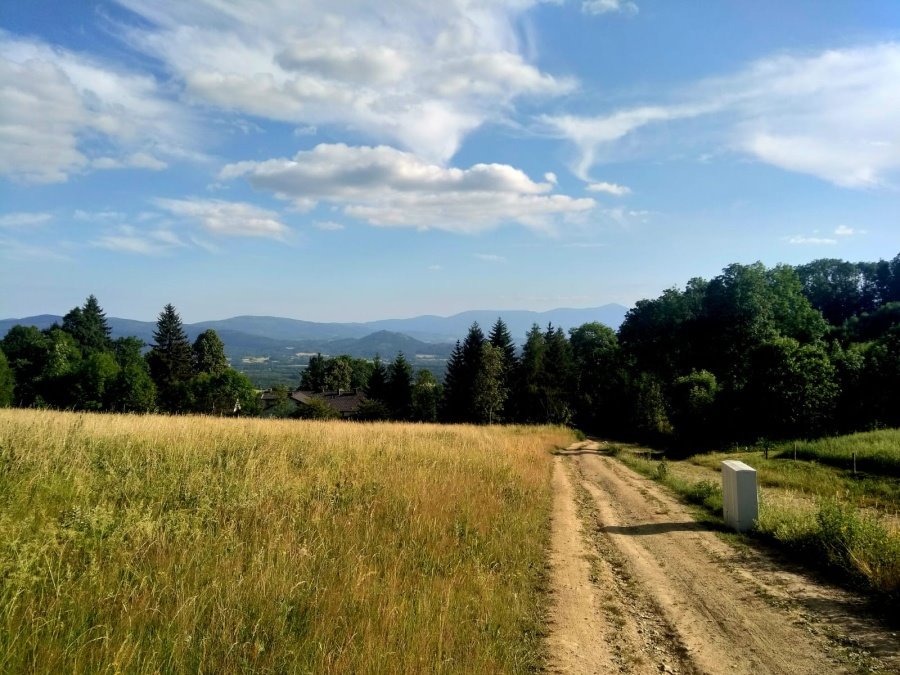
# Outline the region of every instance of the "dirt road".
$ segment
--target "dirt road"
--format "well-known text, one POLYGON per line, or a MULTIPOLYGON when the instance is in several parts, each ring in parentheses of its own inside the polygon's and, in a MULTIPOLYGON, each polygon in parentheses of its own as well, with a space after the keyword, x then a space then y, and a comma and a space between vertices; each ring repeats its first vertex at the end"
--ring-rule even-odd
POLYGON ((815 582, 756 551, 735 548, 692 518, 690 511, 654 483, 638 475, 604 453, 602 444, 587 442, 572 445, 555 457, 551 577, 552 602, 548 643, 550 672, 564 673, 755 673, 824 674, 850 672, 900 672, 900 638, 866 618, 863 601, 852 594, 815 582))

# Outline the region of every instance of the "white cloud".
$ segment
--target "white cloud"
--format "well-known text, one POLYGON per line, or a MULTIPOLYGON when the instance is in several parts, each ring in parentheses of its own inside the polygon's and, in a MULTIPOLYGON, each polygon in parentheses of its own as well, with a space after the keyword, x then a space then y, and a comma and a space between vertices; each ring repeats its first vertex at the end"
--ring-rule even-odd
POLYGON ((582 11, 587 14, 600 15, 610 13, 637 14, 639 9, 636 3, 626 0, 584 0, 582 3, 582 11))
POLYGON ((626 186, 608 182, 596 182, 588 185, 586 189, 592 192, 600 192, 616 196, 624 196, 631 193, 631 189, 626 186))
POLYGON ((490 2, 399 0, 385 4, 357 0, 335 0, 324 7, 316 0, 245 0, 239 3, 224 3, 213 0, 117 0, 144 19, 140 26, 122 27, 130 43, 160 60, 184 84, 188 99, 234 111, 297 124, 301 130, 324 125, 344 125, 377 141, 401 146, 433 161, 444 162, 453 156, 465 135, 489 120, 502 118, 520 96, 549 97, 572 91, 575 81, 552 77, 526 61, 519 46, 517 21, 537 0, 494 0, 490 2))
MULTIPOLYGON (((73 218, 78 221, 87 222, 123 220, 127 217, 124 213, 110 210, 89 212, 79 209, 74 211, 73 218)), ((137 220, 147 220, 147 214, 140 214, 137 220)), ((152 214, 153 217, 158 217, 158 214, 152 214)))
POLYGON ((812 237, 800 235, 788 237, 787 242, 793 245, 832 245, 837 244, 837 240, 832 238, 812 237))
POLYGON ((846 237, 860 235, 865 234, 867 230, 861 230, 852 228, 845 225, 840 225, 834 230, 834 235, 839 236, 846 237))
POLYGON ((45 224, 53 218, 52 214, 41 212, 14 212, 0 215, 0 227, 6 228, 38 226, 45 224))
POLYGON ((309 210, 321 201, 340 207, 344 214, 380 226, 432 228, 456 232, 478 232, 506 223, 519 223, 538 230, 552 230, 556 219, 586 212, 596 206, 594 201, 550 193, 553 187, 550 183, 535 183, 522 171, 503 164, 477 164, 467 169, 447 168, 426 162, 409 153, 387 147, 352 147, 341 144, 320 144, 311 150, 298 152, 293 159, 274 159, 262 162, 242 162, 225 166, 220 175, 224 179, 246 176, 254 187, 274 192, 280 198, 292 200, 298 208, 309 210))
POLYGON ((29 244, 12 238, 0 236, 0 258, 14 261, 33 260, 44 262, 48 261, 71 262, 72 258, 52 248, 38 245, 29 244))
POLYGON ((828 51, 813 55, 783 55, 759 60, 731 76, 702 81, 668 96, 676 102, 627 108, 595 117, 545 116, 541 120, 552 132, 574 142, 580 153, 572 169, 585 180, 594 164, 624 153, 631 156, 652 143, 706 145, 703 151, 728 149, 789 171, 812 175, 841 187, 860 188, 880 186, 900 168, 900 126, 895 115, 900 106, 900 43, 890 42, 868 46, 828 51), (687 122, 700 117, 706 118, 702 127, 687 122), (681 122, 684 132, 670 128, 681 122))
POLYGON ((477 253, 473 256, 480 260, 485 262, 498 263, 504 263, 508 260, 503 256, 492 254, 477 253))
POLYGON ((0 31, 0 142, 0 174, 25 182, 48 183, 65 181, 69 175, 95 168, 164 168, 166 164, 158 155, 176 156, 184 152, 195 132, 188 116, 181 107, 165 99, 157 83, 152 77, 131 73, 89 57, 48 45, 40 41, 16 38, 5 32, 0 31))
POLYGON ((288 233, 288 227, 279 221, 277 213, 244 202, 229 202, 218 200, 188 199, 160 199, 154 200, 157 206, 177 216, 189 219, 199 224, 209 232, 216 235, 262 237, 281 239, 288 233))
POLYGON ((430 271, 441 271, 445 268, 441 265, 439 264, 432 264, 434 265, 429 265, 427 269, 430 271))
POLYGON ((170 230, 161 228, 145 231, 129 225, 122 225, 109 234, 102 235, 92 242, 94 246, 114 251, 144 255, 161 255, 186 245, 178 235, 170 230))
POLYGON ((337 231, 345 229, 345 227, 343 224, 333 221, 314 221, 313 226, 317 228, 324 231, 337 231))
POLYGON ((556 174, 552 172, 546 172, 544 176, 545 181, 555 186, 558 182, 558 178, 556 174))
POLYGON ((168 167, 167 163, 144 152, 138 152, 122 158, 100 157, 92 160, 91 167, 98 169, 108 169, 139 168, 153 170, 161 170, 168 167))

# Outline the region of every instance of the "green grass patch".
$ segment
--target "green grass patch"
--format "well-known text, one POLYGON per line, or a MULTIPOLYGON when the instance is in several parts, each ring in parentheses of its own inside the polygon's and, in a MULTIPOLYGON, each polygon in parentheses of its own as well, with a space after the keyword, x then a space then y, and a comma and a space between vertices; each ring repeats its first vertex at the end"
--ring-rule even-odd
MULTIPOLYGON (((771 502, 761 497, 759 520, 748 536, 766 540, 793 554, 802 562, 828 570, 839 580, 857 587, 861 587, 880 595, 887 601, 900 600, 900 535, 889 530, 879 518, 861 511, 853 504, 830 497, 819 498, 816 510, 804 511, 771 502)), ((683 499, 702 508, 705 519, 722 524, 722 493, 719 483, 708 480, 692 481, 676 477, 667 460, 651 460, 629 451, 622 450, 615 456, 629 467, 669 488, 683 499)), ((711 461, 708 456, 703 456, 704 462, 711 461)), ((760 482, 765 485, 765 481, 760 475, 760 482)))
POLYGON ((856 456, 857 470, 866 473, 900 478, 900 429, 887 429, 808 441, 786 442, 774 447, 775 456, 782 458, 793 458, 795 450, 798 459, 811 460, 852 472, 854 452, 856 456))
POLYGON ((798 451, 798 460, 793 460, 793 453, 770 453, 767 460, 761 451, 752 450, 744 452, 712 453, 692 456, 686 461, 718 471, 722 460, 737 458, 756 469, 760 485, 795 490, 820 499, 837 499, 848 502, 860 508, 869 508, 895 515, 900 509, 900 479, 892 476, 859 472, 855 474, 850 470, 812 460, 804 459, 798 451))

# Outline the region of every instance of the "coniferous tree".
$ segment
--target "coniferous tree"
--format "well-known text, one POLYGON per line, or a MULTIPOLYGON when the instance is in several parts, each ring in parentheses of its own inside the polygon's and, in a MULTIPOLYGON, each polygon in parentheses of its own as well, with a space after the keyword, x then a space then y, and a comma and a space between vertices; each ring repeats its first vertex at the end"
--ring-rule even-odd
POLYGON ((111 329, 96 297, 91 293, 81 308, 74 308, 64 317, 62 329, 72 335, 81 348, 87 353, 91 352, 111 350, 112 344, 110 337, 111 329))
POLYGON ((483 366, 483 346, 486 341, 483 333, 478 323, 474 322, 470 328, 462 344, 461 349, 462 366, 461 375, 460 422, 477 422, 479 417, 475 404, 475 382, 483 366))
POLYGON ((386 403, 394 419, 404 420, 410 418, 412 410, 412 368, 401 351, 387 368, 386 395, 386 403))
POLYGON ((549 325, 545 334, 546 351, 541 370, 541 378, 543 399, 544 421, 557 424, 569 424, 572 419, 571 395, 573 390, 574 366, 571 348, 563 330, 549 325))
POLYGON ((224 344, 214 329, 209 329, 199 334, 192 346, 193 368, 195 374, 205 373, 212 375, 220 375, 230 367, 224 349, 224 344))
POLYGON ((547 348, 544 334, 537 324, 533 324, 526 336, 516 378, 516 408, 519 421, 529 423, 540 423, 546 421, 542 400, 541 380, 544 360, 547 348))
POLYGON ((181 320, 173 305, 167 304, 158 317, 157 328, 154 334, 154 343, 147 357, 151 375, 157 388, 160 409, 170 412, 183 412, 192 408, 188 384, 192 376, 193 360, 191 345, 184 331, 181 320))
POLYGON ((464 381, 463 371, 464 367, 461 343, 457 340, 449 358, 445 372, 440 414, 441 420, 445 422, 458 422, 462 420, 465 400, 464 381))
POLYGON ((508 393, 501 408, 495 411, 496 415, 504 421, 510 421, 514 416, 514 404, 513 397, 509 395, 513 391, 518 363, 515 344, 504 321, 499 316, 488 336, 488 342, 494 347, 500 350, 502 359, 503 370, 502 377, 502 386, 508 393))
POLYGON ((381 403, 385 403, 387 395, 387 371, 379 355, 376 355, 372 372, 369 378, 366 388, 366 396, 370 399, 381 403))

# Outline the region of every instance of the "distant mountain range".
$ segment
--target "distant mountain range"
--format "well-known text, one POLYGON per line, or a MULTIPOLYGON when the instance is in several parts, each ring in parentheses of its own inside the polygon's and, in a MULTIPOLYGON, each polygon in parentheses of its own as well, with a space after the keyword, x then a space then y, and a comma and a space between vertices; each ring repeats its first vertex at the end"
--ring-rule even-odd
MULTIPOLYGON (((260 316, 241 316, 220 320, 185 324, 185 331, 192 340, 201 332, 210 328, 215 329, 225 344, 230 358, 239 360, 242 356, 291 352, 321 352, 333 355, 344 354, 361 357, 371 357, 378 353, 389 359, 400 350, 408 355, 423 354, 447 357, 456 339, 463 339, 470 325, 477 320, 486 334, 498 316, 502 316, 514 338, 521 343, 532 324, 537 323, 543 328, 549 323, 566 329, 596 320, 616 330, 623 320, 627 309, 622 305, 610 304, 600 307, 577 309, 560 308, 544 312, 516 310, 473 310, 446 317, 426 315, 407 319, 390 319, 359 323, 321 323, 284 318, 260 316)), ((151 344, 156 322, 108 317, 113 337, 134 336, 151 344)), ((5 335, 12 326, 19 324, 47 328, 55 322, 61 323, 62 317, 55 315, 39 315, 24 318, 0 320, 0 336, 5 335)))

